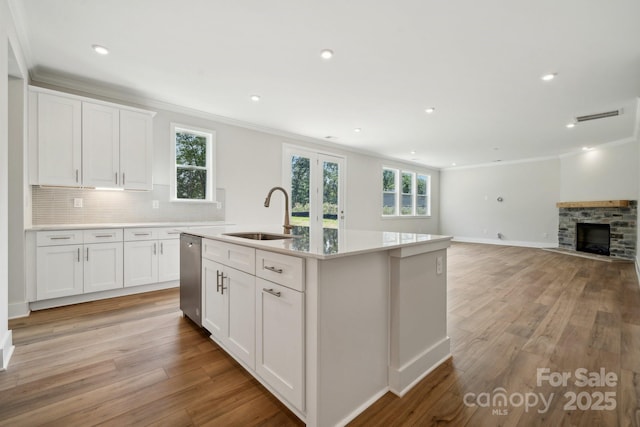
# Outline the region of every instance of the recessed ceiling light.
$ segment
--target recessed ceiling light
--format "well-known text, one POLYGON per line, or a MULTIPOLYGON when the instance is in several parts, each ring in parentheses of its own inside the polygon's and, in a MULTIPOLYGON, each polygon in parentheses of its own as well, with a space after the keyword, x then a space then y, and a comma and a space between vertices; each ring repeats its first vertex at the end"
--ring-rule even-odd
POLYGON ((329 135, 324 137, 326 139, 334 139, 338 138, 335 136, 329 135))
POLYGON ((455 162, 450 165, 455 166, 456 166, 456 163, 455 162))
POLYGON ((435 108, 434 107, 430 107, 426 109, 425 108, 425 112, 429 114, 433 114, 431 113, 435 112, 435 108))
POLYGON ((259 100, 262 98, 258 95, 254 95, 256 94, 252 95, 251 94, 250 99, 255 102, 261 101, 259 100))
POLYGON ((92 47, 95 52, 101 55, 106 55, 110 52, 109 51, 106 47, 99 45, 94 44, 92 47))
POLYGON ((581 148, 583 149, 581 150, 585 151, 589 151, 593 148, 585 146, 581 148))
POLYGON ((358 133, 361 132, 362 129, 360 128, 356 128, 355 127, 354 132, 358 133))
POLYGON ((410 154, 415 155, 416 153, 415 149, 414 151, 413 149, 410 153, 410 154))
POLYGON ((565 126, 570 129, 575 127, 577 125, 574 123, 569 123, 565 126))
POLYGON ((320 56, 324 59, 331 59, 334 53, 332 50, 328 49, 325 49, 320 52, 320 56))
POLYGON ((550 73, 542 76, 541 79, 544 81, 550 81, 554 79, 557 75, 557 73, 550 73))

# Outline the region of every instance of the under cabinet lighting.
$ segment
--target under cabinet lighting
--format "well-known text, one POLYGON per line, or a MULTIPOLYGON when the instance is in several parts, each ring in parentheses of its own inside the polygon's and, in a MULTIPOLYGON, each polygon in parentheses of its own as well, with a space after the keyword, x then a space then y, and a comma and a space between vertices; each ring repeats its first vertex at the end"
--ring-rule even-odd
POLYGON ((92 45, 92 47, 95 52, 101 55, 106 55, 110 52, 109 51, 106 47, 99 45, 96 44, 92 45))
POLYGON ((101 187, 94 187, 95 190, 110 191, 124 191, 124 188, 119 188, 101 187))

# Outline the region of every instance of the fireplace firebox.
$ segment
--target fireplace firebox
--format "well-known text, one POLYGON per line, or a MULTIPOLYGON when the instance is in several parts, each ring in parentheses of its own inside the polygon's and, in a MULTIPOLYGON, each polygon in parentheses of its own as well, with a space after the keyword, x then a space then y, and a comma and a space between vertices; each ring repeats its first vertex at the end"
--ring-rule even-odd
POLYGON ((576 223, 576 250, 579 251, 609 256, 610 254, 610 224, 581 223, 576 223))

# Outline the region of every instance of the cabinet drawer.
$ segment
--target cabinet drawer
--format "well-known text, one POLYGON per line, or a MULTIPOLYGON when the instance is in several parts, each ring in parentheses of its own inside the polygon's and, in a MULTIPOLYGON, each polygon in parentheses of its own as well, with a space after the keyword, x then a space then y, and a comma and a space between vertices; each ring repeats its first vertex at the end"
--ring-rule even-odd
POLYGON ((256 276, 302 292, 305 290, 305 278, 304 259, 296 257, 275 253, 260 250, 256 250, 256 276))
POLYGON ((96 230, 84 230, 83 235, 84 243, 97 243, 120 242, 123 240, 123 229, 98 229, 96 230))
POLYGON ((79 244, 83 243, 83 230, 63 230, 61 231, 49 231, 37 232, 36 242, 38 247, 46 246, 50 246, 79 244))
POLYGON ((129 229, 124 229, 124 240, 127 241, 157 240, 157 228, 133 228, 129 229))
POLYGON ((180 237, 180 232, 179 230, 178 232, 176 228, 161 228, 157 229, 157 235, 158 239, 164 239, 162 240, 173 239, 179 239, 180 237))
POLYGON ((253 275, 255 275, 255 270, 256 250, 252 248, 208 239, 203 240, 202 256, 207 259, 218 262, 253 275))

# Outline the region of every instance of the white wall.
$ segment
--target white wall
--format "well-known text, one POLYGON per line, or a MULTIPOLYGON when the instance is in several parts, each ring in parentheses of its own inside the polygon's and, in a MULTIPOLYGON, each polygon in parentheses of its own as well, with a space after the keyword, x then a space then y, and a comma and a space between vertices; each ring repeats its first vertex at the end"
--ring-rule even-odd
POLYGON ((439 171, 379 158, 365 154, 347 151, 337 146, 311 143, 300 139, 289 138, 230 125, 191 115, 164 110, 154 109, 158 113, 154 120, 154 183, 169 185, 170 155, 170 134, 169 123, 174 122, 214 130, 217 138, 217 187, 225 189, 226 201, 225 211, 226 221, 237 224, 281 224, 283 216, 283 206, 277 193, 271 208, 264 208, 263 202, 270 188, 282 184, 282 144, 290 144, 345 156, 347 160, 346 228, 395 231, 437 233, 439 228, 439 171), (383 165, 402 167, 431 175, 432 183, 432 217, 427 219, 381 219, 381 171, 383 165))
POLYGON ((441 171, 441 233, 455 236, 460 240, 533 246, 557 246, 558 211, 555 204, 561 201, 585 201, 622 199, 635 200, 639 199, 638 142, 629 142, 622 144, 610 144, 588 151, 553 159, 517 163, 493 165, 464 169, 448 169, 441 171), (497 240, 498 231, 504 235, 504 240, 497 240), (495 200, 498 196, 505 198, 501 204, 495 200))
POLYGON ((558 214, 555 204, 559 199, 560 177, 559 159, 545 160, 461 169, 449 169, 441 171, 441 232, 461 240, 499 243, 498 233, 502 234, 504 243, 531 246, 554 246, 557 242, 558 214), (503 201, 499 202, 497 197, 502 197, 503 201))
POLYGON ((605 146, 574 155, 566 156, 561 158, 561 176, 560 201, 579 201, 612 200, 624 199, 629 200, 637 200, 639 188, 638 181, 638 146, 634 141, 626 144, 605 146))

